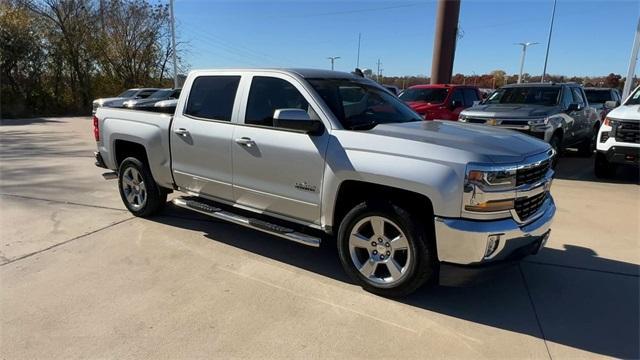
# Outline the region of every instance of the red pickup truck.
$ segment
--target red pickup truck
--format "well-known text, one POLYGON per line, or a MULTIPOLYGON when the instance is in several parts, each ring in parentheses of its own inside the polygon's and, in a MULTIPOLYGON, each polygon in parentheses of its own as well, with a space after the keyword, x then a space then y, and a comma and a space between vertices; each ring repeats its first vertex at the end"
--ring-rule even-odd
POLYGON ((411 108, 422 116, 426 120, 450 120, 457 121, 460 112, 465 109, 473 105, 473 102, 481 100, 479 89, 475 86, 447 84, 431 84, 427 85, 419 85, 413 86, 400 93, 399 98, 408 104, 411 108))

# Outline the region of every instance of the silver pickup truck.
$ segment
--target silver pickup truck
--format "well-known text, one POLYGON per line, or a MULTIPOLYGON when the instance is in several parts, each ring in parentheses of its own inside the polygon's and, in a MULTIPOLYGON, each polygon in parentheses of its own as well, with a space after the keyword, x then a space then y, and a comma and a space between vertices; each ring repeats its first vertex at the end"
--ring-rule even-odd
POLYGON ((427 282, 462 283, 537 252, 547 240, 556 208, 549 192, 553 174, 550 164, 555 153, 547 143, 513 131, 452 122, 426 121, 375 82, 346 73, 315 70, 193 70, 187 79, 173 115, 123 109, 99 108, 93 120, 97 144, 96 165, 118 171, 118 187, 124 204, 136 216, 151 216, 165 205, 168 193, 179 190, 183 196, 172 196, 172 204, 310 246, 319 246, 322 239, 336 238, 339 258, 347 273, 366 290, 389 297, 404 296, 427 282))

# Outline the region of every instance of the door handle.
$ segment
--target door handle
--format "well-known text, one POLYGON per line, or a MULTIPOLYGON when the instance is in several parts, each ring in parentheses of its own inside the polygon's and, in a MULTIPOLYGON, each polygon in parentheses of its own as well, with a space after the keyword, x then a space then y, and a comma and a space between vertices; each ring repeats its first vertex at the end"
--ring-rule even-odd
POLYGON ((184 128, 176 128, 178 129, 174 129, 174 133, 180 136, 187 136, 189 135, 189 131, 184 128))
POLYGON ((255 142, 251 139, 247 137, 243 137, 241 138, 235 139, 235 142, 240 145, 242 146, 251 147, 255 145, 255 142))

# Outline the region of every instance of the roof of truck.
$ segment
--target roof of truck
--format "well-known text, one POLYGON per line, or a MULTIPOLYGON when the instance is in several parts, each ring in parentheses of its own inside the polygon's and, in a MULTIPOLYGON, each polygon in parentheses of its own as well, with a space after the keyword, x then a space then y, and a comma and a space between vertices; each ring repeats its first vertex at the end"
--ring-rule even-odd
POLYGON ((307 78, 361 78, 350 73, 337 71, 318 69, 296 68, 231 68, 227 69, 206 69, 194 70, 195 73, 202 72, 212 71, 233 72, 250 71, 261 72, 277 72, 295 74, 302 77, 307 78))

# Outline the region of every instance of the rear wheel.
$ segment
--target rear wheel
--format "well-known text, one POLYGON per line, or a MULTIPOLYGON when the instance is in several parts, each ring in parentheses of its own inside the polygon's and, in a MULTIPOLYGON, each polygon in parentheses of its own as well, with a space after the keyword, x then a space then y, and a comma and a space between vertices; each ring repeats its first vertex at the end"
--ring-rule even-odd
POLYGON ((595 157, 594 166, 594 172, 596 177, 600 178, 604 178, 612 176, 615 170, 615 165, 609 162, 606 158, 605 154, 597 152, 595 157))
POLYGON ((379 295, 390 297, 401 297, 413 292, 429 280, 434 278, 437 271, 437 264, 433 237, 429 234, 424 225, 420 223, 403 208, 389 203, 381 203, 363 202, 352 209, 345 217, 340 226, 338 236, 338 248, 341 262, 349 276, 366 290, 379 295))
POLYGON ((118 173, 119 181, 119 190, 122 200, 129 211, 136 216, 143 217, 151 216, 161 210, 166 203, 167 196, 167 192, 156 184, 146 164, 133 157, 128 157, 120 164, 118 173))

